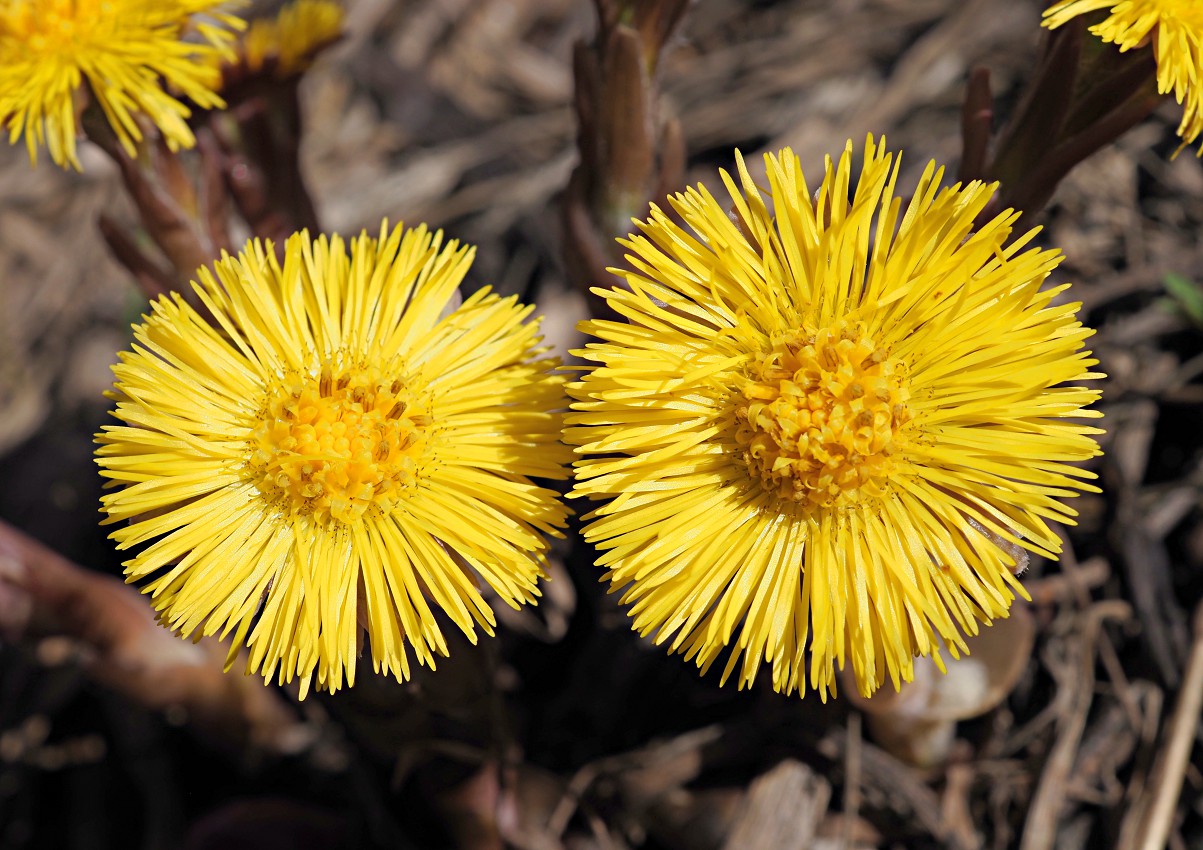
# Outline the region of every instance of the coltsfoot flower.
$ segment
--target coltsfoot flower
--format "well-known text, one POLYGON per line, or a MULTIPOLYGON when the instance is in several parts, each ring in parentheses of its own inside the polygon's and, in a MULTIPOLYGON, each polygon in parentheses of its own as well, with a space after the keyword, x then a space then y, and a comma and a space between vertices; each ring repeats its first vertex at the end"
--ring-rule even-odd
POLYGON ((0 0, 0 128, 6 129, 13 144, 24 134, 31 159, 36 165, 38 147, 46 145, 55 164, 81 169, 76 150, 79 103, 87 90, 96 99, 118 139, 132 157, 143 135, 136 116, 144 116, 159 129, 171 150, 192 147, 196 140, 186 121, 191 112, 180 96, 205 109, 225 105, 215 91, 221 78, 210 58, 228 52, 234 31, 244 25, 238 17, 222 10, 222 0, 0 0))
POLYGON ((1193 144, 1203 132, 1203 3, 1193 0, 1062 0, 1044 11, 1045 27, 1056 28, 1076 17, 1101 10, 1107 10, 1107 17, 1089 29, 1106 43, 1115 43, 1122 52, 1139 47, 1151 39, 1154 45, 1157 70, 1158 90, 1163 94, 1172 92, 1177 102, 1185 108, 1177 133, 1186 144, 1193 144))
POLYGON ((250 72, 260 72, 269 61, 274 62, 273 71, 279 77, 295 76, 307 70, 316 54, 322 49, 337 40, 341 34, 344 17, 342 6, 331 0, 297 0, 283 8, 275 18, 253 20, 243 42, 244 61, 250 72))
POLYGON ((556 534, 567 513, 554 492, 536 485, 530 477, 565 478, 568 450, 559 442, 565 395, 555 360, 545 356, 530 308, 484 289, 450 309, 475 251, 425 230, 382 229, 378 240, 362 235, 346 246, 340 237, 293 235, 279 264, 270 243, 250 242, 242 253, 201 269, 194 288, 213 320, 209 323, 178 294, 157 300, 115 369, 116 424, 98 434, 101 473, 122 487, 101 502, 120 549, 150 544, 125 565, 128 580, 142 582, 166 625, 186 635, 234 634, 230 663, 243 642, 249 647, 248 671, 300 682, 303 696, 312 682, 331 691, 354 683, 358 642, 367 631, 374 668, 405 680, 410 672, 407 644, 423 665, 448 652, 439 620, 445 616, 475 642, 475 629, 491 634, 495 617, 480 588, 482 581, 510 606, 535 600, 545 564, 546 534, 556 534))
POLYGON ((1061 254, 1025 247, 1036 231, 1006 243, 1018 214, 1009 210, 973 231, 995 187, 977 183, 940 189, 943 170, 930 163, 906 208, 895 194, 896 158, 870 136, 859 175, 853 172, 851 142, 813 195, 791 150, 767 156, 768 198, 739 161, 739 185, 723 172, 732 203, 720 202, 701 186, 669 199, 681 222, 656 206, 628 243, 627 287, 598 292, 629 322, 589 321, 584 328, 599 339, 577 354, 592 363, 568 390, 575 400, 565 436, 585 456, 577 462, 574 495, 606 499, 583 533, 598 546, 613 589, 624 589, 636 629, 707 667, 729 646, 724 681, 737 669, 741 685, 750 685, 763 662, 770 662, 775 690, 805 690, 808 651, 810 684, 825 697, 837 668, 849 662, 862 693, 912 677, 914 656, 938 654, 937 634, 956 656, 981 622, 1004 616, 1019 593, 1014 545, 1053 558, 1061 546, 1046 521, 1071 522, 1075 512, 1058 500, 1088 489, 1094 474, 1070 464, 1098 455, 1094 429, 1078 422, 1100 391, 1062 383, 1096 379, 1075 304, 1054 300, 1066 287, 1040 288, 1061 254))

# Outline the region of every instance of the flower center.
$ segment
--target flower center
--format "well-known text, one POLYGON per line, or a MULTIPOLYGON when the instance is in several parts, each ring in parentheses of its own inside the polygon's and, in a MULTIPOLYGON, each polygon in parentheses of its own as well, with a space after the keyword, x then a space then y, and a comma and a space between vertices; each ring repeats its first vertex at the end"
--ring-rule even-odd
POLYGON ((736 440, 748 469, 766 491, 784 499, 819 507, 847 506, 886 495, 888 479, 894 467, 898 433, 910 418, 904 365, 877 346, 856 325, 844 323, 812 334, 800 332, 781 341, 751 371, 736 406, 736 440))
POLYGON ((251 436, 248 466, 263 495, 287 512, 352 523, 361 519, 370 510, 387 513, 411 492, 418 480, 431 429, 430 397, 401 379, 383 376, 376 368, 339 368, 326 364, 316 377, 303 375, 287 376, 273 389, 260 412, 261 421, 251 436))
POLYGON ((75 47, 80 28, 92 23, 96 15, 90 4, 82 4, 77 8, 74 4, 54 3, 24 3, 0 12, 5 17, 0 23, 0 35, 8 35, 23 42, 30 53, 46 56, 69 53, 75 47))

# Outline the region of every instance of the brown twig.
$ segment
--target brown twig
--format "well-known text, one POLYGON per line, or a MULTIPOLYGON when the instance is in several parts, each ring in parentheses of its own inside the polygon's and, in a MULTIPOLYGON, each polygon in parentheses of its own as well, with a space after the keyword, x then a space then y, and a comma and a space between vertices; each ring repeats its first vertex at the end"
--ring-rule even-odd
POLYGON ((133 589, 117 579, 82 568, 0 520, 0 599, 8 602, 0 607, 5 613, 20 612, 20 618, 7 617, 3 627, 10 637, 27 638, 61 636, 78 641, 86 671, 98 682, 153 710, 183 709, 192 725, 213 743, 237 753, 248 746, 268 752, 283 750, 286 735, 298 722, 274 691, 264 687, 260 680, 222 672, 225 649, 209 643, 194 644, 176 637, 156 623, 151 606, 133 589))
MULTIPOLYGON (((742 812, 734 822, 722 846, 724 850, 806 850, 814 845, 815 833, 827 809, 831 793, 830 785, 809 767, 801 762, 786 759, 752 782, 744 799, 742 812)), ((847 825, 855 822, 855 816, 846 810, 843 816, 847 825)), ((846 833, 851 835, 851 826, 845 826, 846 833)))
MULTIPOLYGON (((863 781, 867 788, 885 797, 896 810, 911 818, 915 827, 923 830, 933 837, 944 840, 955 850, 965 850, 955 836, 947 835, 940 817, 939 797, 921 778, 918 772, 882 749, 862 739, 860 746, 860 758, 863 781)), ((846 760, 849 743, 846 735, 834 732, 825 736, 818 744, 819 753, 832 760, 846 760)))
POLYGON ((1139 831, 1151 802, 1148 791, 1155 759, 1154 751, 1158 740, 1164 699, 1162 690, 1151 683, 1142 683, 1144 687, 1145 718, 1140 733, 1140 747, 1126 791, 1127 807, 1121 820, 1115 850, 1134 850, 1140 835, 1139 831))
POLYGON ((1083 615, 1084 622, 1079 635, 1067 642, 1071 656, 1062 663, 1056 663, 1050 668, 1062 691, 1069 689, 1066 701, 1066 710, 1059 720, 1057 738, 1051 750, 1030 805, 1019 850, 1046 850, 1055 846, 1058 822, 1065 802, 1069 779, 1086 725, 1087 716, 1093 699, 1097 640, 1102 621, 1109 618, 1127 618, 1130 614, 1129 606, 1117 599, 1098 603, 1083 615))
POLYGON ((863 739, 862 732, 862 715, 854 710, 849 715, 847 722, 847 748, 845 754, 845 774, 843 808, 843 827, 841 831, 841 847, 845 850, 849 850, 852 844, 853 826, 859 814, 860 806, 863 739))
POLYGON ((1148 809, 1137 834, 1143 837, 1138 850, 1158 850, 1167 846, 1190 755, 1197 733, 1200 714, 1203 709, 1203 602, 1195 610, 1192 623, 1193 639, 1173 714, 1153 771, 1153 780, 1146 792, 1148 809))
MULTIPOLYGON (((1084 734, 1070 782, 1068 797, 1109 808, 1118 806, 1123 801, 1124 787, 1117 777, 1117 773, 1130 762, 1146 723, 1142 714, 1134 725, 1127 706, 1123 701, 1114 702, 1104 699, 1098 701, 1103 707, 1094 709, 1093 718, 1089 728, 1084 734)), ((1156 689, 1150 683, 1140 682, 1137 687, 1129 686, 1129 695, 1139 710, 1146 702, 1147 694, 1156 689)))
POLYGON ((1121 465, 1113 461, 1104 465, 1104 471, 1120 473, 1112 478, 1117 501, 1116 516, 1110 532, 1120 556, 1120 565, 1127 581, 1131 598, 1142 626, 1141 637, 1163 682, 1171 690, 1179 685, 1180 666, 1186 654, 1187 636, 1186 613, 1177 601, 1173 590, 1172 567, 1165 543, 1148 533, 1134 485, 1138 480, 1125 473, 1121 465))
POLYGON ((977 831, 970 803, 970 796, 976 773, 973 765, 969 763, 950 764, 946 773, 946 783, 941 802, 941 819, 947 834, 956 836, 961 845, 966 848, 980 848, 983 843, 977 831))
POLYGON ((1077 566, 1072 572, 1066 571, 1026 582, 1025 587, 1034 606, 1047 606, 1081 600, 1081 595, 1084 591, 1089 602, 1089 591, 1103 585, 1111 576, 1110 564, 1102 557, 1093 557, 1077 566))
MULTIPOLYGON (((1142 727, 1142 714, 1114 645, 1109 636, 1104 632, 1099 632, 1097 638, 1097 650, 1099 659, 1105 670, 1127 715, 1130 726, 1135 730, 1142 727)), ((1072 542, 1063 528, 1058 528, 1058 533, 1063 543, 1061 566, 1064 574, 1069 577, 1074 588, 1074 600, 1080 610, 1087 610, 1091 604, 1090 584, 1082 575, 1084 568, 1078 561, 1072 542)))

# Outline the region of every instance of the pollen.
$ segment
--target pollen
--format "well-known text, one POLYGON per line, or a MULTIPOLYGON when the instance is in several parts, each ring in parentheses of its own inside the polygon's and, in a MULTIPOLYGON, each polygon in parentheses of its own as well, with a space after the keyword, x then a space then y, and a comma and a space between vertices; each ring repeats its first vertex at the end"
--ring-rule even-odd
MULTIPOLYGON (((55 56, 68 55, 77 45, 77 17, 80 13, 87 14, 87 9, 68 12, 49 3, 45 9, 29 9, 25 15, 13 15, 9 23, 10 32, 15 37, 24 39, 31 53, 55 56)), ((93 22, 84 20, 85 26, 93 22)))
POLYGON ((749 379, 735 399, 736 444, 752 478, 772 495, 811 507, 842 508, 887 495, 902 429, 910 419, 904 364, 868 338, 856 324, 843 324, 813 333, 798 332, 779 342, 750 369, 749 379))
POLYGON ((357 524, 370 512, 375 517, 389 512, 413 493, 420 478, 432 428, 429 398, 414 382, 385 375, 375 368, 343 368, 327 363, 310 375, 291 375, 279 381, 269 394, 260 413, 260 423, 250 439, 250 466, 256 484, 267 499, 287 514, 311 514, 318 520, 357 524))

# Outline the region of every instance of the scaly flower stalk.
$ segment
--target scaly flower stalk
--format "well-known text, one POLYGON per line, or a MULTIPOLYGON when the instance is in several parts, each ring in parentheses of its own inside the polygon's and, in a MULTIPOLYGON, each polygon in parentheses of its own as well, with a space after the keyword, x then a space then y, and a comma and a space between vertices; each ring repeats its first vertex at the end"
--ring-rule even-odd
POLYGON ((1105 42, 1117 45, 1121 52, 1139 48, 1152 41, 1156 58, 1158 91, 1163 94, 1171 93, 1185 109, 1177 132, 1185 145, 1193 144, 1203 131, 1203 4, 1195 0, 1094 0, 1062 0, 1044 11, 1045 27, 1056 28, 1077 17, 1106 9, 1108 15, 1089 30, 1105 42))
POLYGON ((572 278, 589 293, 593 315, 605 310, 605 302, 592 296, 591 287, 612 285, 614 278, 607 269, 622 260, 614 238, 630 233, 632 217, 644 215, 650 202, 682 186, 686 148, 678 119, 663 116, 657 73, 670 38, 687 12, 688 0, 595 0, 599 23, 594 44, 578 43, 574 51, 574 106, 578 127, 577 138, 580 160, 572 174, 563 199, 564 233, 564 257, 572 278))

